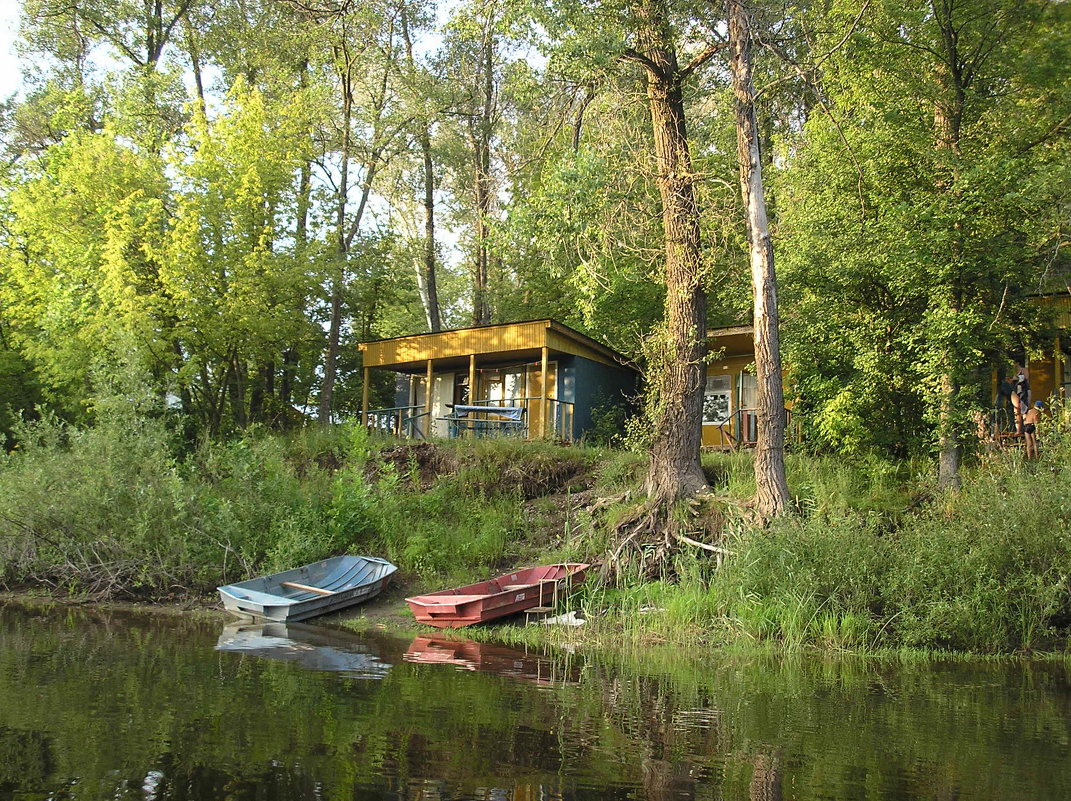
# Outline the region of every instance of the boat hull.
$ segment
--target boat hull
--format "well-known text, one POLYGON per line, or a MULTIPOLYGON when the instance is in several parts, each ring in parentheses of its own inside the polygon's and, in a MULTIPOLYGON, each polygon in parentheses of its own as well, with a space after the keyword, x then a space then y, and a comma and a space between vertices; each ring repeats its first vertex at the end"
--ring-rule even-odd
POLYGON ((217 588, 225 608, 237 616, 280 622, 295 622, 330 613, 375 598, 387 585, 398 568, 389 562, 375 557, 355 556, 340 556, 281 572, 217 588))
POLYGON ((589 564, 566 563, 524 569, 474 584, 405 599, 418 622, 439 628, 459 628, 517 614, 529 609, 550 605, 566 595, 584 580, 589 564))

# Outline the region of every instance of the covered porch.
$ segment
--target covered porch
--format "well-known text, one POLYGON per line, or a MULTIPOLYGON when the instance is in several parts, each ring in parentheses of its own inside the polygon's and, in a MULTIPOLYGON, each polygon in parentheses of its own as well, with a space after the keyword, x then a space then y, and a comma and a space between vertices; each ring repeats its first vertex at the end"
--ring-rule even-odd
POLYGON ((586 415, 590 414, 589 379, 598 373, 590 364, 614 371, 624 370, 623 357, 576 331, 549 319, 401 337, 360 344, 364 359, 364 395, 362 401, 362 424, 373 430, 410 438, 510 437, 572 441, 581 435, 586 415), (394 406, 369 409, 369 373, 378 368, 396 373, 394 406))

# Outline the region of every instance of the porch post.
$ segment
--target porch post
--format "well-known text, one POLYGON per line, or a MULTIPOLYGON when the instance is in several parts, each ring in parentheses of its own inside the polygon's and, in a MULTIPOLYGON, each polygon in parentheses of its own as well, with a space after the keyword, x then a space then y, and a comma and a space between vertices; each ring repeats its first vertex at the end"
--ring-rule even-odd
POLYGON ((370 368, 366 366, 363 369, 362 405, 361 418, 361 426, 367 428, 369 396, 369 388, 370 368))
POLYGON ((1054 352, 1054 379, 1053 398, 1065 398, 1065 389, 1063 383, 1065 357, 1062 350, 1061 337, 1057 336, 1055 339, 1054 352))
MULTIPOLYGON (((415 407, 416 393, 417 387, 415 374, 409 374, 409 387, 406 402, 406 407, 415 407)), ((398 409, 395 417, 396 421, 395 435, 401 438, 403 430, 402 422, 404 415, 410 409, 402 410, 398 409)))
POLYGON ((472 405, 476 404, 476 357, 474 353, 469 356, 469 393, 468 404, 472 405))
POLYGON ((433 397, 433 360, 429 358, 427 362, 426 384, 425 397, 425 438, 430 437, 431 431, 431 420, 433 397))
POLYGON ((549 417, 548 400, 548 383, 549 351, 548 347, 544 346, 541 349, 541 377, 542 397, 541 428, 540 437, 546 437, 547 421, 549 417))

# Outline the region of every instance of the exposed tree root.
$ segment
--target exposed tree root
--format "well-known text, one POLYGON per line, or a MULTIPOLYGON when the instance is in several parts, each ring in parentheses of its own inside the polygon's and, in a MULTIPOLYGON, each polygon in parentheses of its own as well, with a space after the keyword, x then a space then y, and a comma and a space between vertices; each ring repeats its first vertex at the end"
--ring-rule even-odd
POLYGON ((730 522, 743 520, 752 514, 745 504, 707 495, 676 502, 657 498, 649 498, 633 507, 613 528, 613 545, 604 558, 602 572, 604 581, 615 583, 626 577, 657 578, 672 578, 675 573, 675 556, 683 550, 697 549, 710 555, 718 567, 733 552, 726 546, 731 529, 730 522))

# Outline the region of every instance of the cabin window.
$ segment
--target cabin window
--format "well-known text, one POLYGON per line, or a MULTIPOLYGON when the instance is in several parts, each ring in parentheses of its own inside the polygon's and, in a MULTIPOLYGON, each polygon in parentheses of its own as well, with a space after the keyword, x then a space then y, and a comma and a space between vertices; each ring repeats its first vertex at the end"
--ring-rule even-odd
POLYGON ((469 375, 466 373, 455 374, 454 382, 453 403, 456 405, 468 405, 470 396, 469 385, 469 375))
POLYGON ((741 373, 739 377, 740 386, 739 403, 739 408, 744 409, 753 410, 757 408, 758 395, 757 382, 756 376, 745 373, 741 373))
POLYGON ((526 370, 524 365, 481 371, 480 380, 483 400, 490 401, 518 401, 526 397, 526 370))
POLYGON ((729 375, 719 375, 711 376, 707 375, 703 406, 703 424, 721 425, 729 420, 731 413, 732 382, 729 375))

